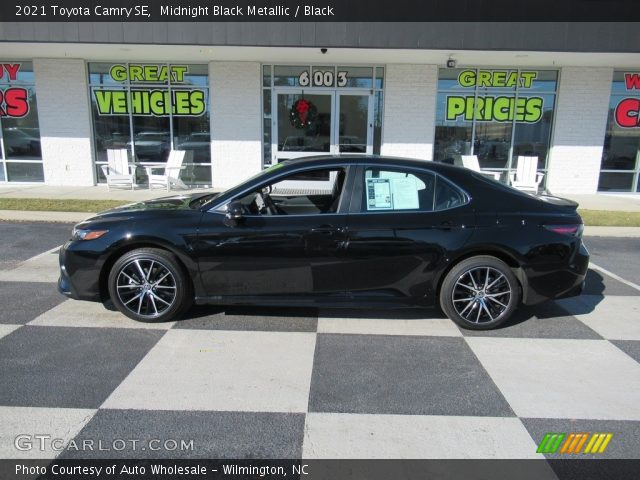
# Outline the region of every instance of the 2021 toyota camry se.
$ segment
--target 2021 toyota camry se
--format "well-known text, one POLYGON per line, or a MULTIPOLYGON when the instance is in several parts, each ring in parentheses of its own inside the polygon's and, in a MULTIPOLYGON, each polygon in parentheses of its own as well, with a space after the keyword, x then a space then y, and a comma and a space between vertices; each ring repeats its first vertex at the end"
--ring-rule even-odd
POLYGON ((521 303, 531 305, 549 299, 580 294, 588 266, 588 254, 582 242, 583 223, 576 211, 577 203, 555 197, 526 195, 473 171, 433 162, 368 156, 333 157, 329 156, 285 161, 220 194, 183 195, 136 203, 103 212, 75 226, 71 239, 61 248, 59 290, 70 298, 112 302, 125 316, 142 321, 164 321, 180 317, 192 304, 222 304, 348 306, 440 306, 450 318, 466 329, 492 329, 504 323, 521 303))

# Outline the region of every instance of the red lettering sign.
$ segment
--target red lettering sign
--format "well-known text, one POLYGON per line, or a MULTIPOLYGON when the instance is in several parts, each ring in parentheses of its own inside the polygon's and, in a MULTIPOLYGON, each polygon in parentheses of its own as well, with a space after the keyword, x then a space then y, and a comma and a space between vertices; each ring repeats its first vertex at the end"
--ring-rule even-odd
POLYGON ((640 89, 640 75, 637 73, 625 73, 625 76, 624 74, 626 89, 629 90, 636 89, 640 89))
POLYGON ((615 111, 615 118, 616 122, 620 127, 627 128, 640 127, 640 98, 625 98, 617 104, 615 111))

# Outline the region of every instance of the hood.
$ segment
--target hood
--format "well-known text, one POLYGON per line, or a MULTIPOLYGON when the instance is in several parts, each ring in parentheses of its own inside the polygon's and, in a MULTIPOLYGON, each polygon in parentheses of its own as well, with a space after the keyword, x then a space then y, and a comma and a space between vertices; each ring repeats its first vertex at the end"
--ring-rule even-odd
POLYGON ((213 193, 199 192, 201 193, 185 194, 165 197, 139 202, 128 204, 101 212, 96 215, 97 217, 104 216, 108 216, 126 214, 136 212, 155 210, 177 210, 196 209, 200 207, 204 202, 212 199, 219 195, 219 193, 213 193))

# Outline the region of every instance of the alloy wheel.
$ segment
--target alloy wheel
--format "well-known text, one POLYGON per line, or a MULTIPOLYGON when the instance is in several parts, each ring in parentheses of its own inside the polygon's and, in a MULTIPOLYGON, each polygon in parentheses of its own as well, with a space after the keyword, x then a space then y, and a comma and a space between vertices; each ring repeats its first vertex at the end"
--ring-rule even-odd
POLYGON ((469 269, 459 276, 452 291, 452 301, 456 312, 466 321, 477 324, 494 322, 507 310, 512 294, 511 287, 505 275, 495 268, 482 266, 469 269))
POLYGON ((176 279, 169 269, 156 259, 137 258, 125 264, 118 273, 116 284, 117 294, 122 305, 131 312, 136 315, 148 318, 158 317, 173 305, 176 299, 177 293, 176 279))

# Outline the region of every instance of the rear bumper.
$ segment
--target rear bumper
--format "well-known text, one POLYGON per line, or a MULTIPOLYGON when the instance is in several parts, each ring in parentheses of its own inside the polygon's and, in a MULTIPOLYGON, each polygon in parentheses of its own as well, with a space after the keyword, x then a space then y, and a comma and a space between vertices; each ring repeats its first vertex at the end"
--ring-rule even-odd
POLYGON ((523 289, 523 297, 522 302, 527 305, 534 305, 552 299, 566 298, 582 294, 589 265, 589 253, 581 241, 579 247, 567 265, 560 268, 547 269, 531 267, 519 275, 523 289))

